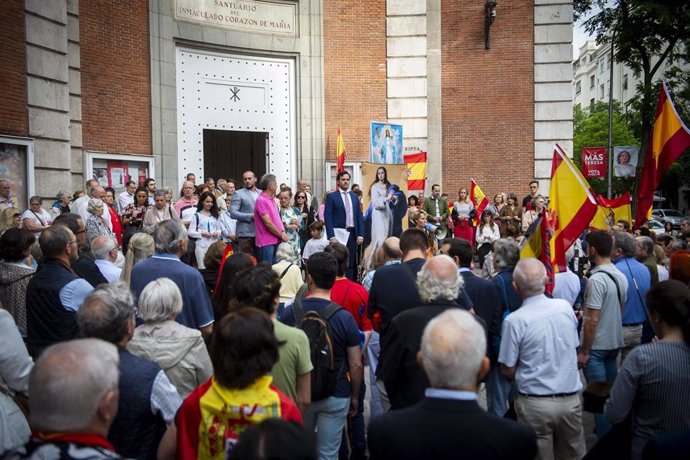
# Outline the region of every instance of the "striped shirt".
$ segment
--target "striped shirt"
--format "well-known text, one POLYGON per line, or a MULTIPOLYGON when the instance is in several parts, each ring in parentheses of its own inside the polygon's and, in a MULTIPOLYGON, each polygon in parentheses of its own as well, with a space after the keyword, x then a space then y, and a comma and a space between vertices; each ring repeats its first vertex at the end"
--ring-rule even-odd
POLYGON ((607 417, 614 423, 622 422, 632 409, 633 415, 632 459, 640 458, 642 450, 649 439, 661 433, 686 429, 690 428, 690 348, 686 343, 661 341, 638 346, 628 355, 619 372, 604 410, 607 417))

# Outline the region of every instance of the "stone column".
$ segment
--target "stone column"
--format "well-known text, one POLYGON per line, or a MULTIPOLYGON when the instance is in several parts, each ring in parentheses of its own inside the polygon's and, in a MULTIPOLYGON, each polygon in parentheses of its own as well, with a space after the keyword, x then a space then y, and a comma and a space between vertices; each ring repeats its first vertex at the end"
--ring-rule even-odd
MULTIPOLYGON (((49 2, 38 0, 25 0, 27 67, 27 92, 29 123, 29 135, 34 138, 34 154, 36 193, 50 201, 59 190, 74 191, 71 170, 74 166, 71 146, 81 147, 81 122, 73 125, 70 93, 72 88, 79 88, 78 71, 79 66, 77 1, 55 0, 49 2), (70 35, 70 24, 77 30, 70 35), (76 64, 76 69, 70 70, 70 63, 76 64), (71 77, 77 78, 70 86, 71 77)), ((75 103, 75 121, 80 117, 78 107, 75 103)))

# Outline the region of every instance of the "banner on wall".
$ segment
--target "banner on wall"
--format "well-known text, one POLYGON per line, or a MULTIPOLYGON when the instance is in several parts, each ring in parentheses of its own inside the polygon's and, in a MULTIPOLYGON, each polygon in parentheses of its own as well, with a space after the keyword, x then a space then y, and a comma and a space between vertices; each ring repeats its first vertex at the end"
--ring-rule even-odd
POLYGON ((582 169, 583 175, 587 178, 605 178, 607 175, 607 166, 608 162, 607 147, 588 147, 582 149, 582 169))
POLYGON ((370 122, 370 162, 382 164, 403 164, 403 129, 402 125, 378 122, 370 122))

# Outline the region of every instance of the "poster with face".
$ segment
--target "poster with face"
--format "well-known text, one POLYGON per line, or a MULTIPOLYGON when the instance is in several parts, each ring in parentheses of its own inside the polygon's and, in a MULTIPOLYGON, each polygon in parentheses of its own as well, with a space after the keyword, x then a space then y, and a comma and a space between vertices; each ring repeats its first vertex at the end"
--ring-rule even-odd
POLYGON ((638 147, 634 146, 615 146, 613 149, 613 159, 614 177, 634 177, 636 173, 636 169, 638 160, 638 147))
POLYGON ((391 236, 399 236, 407 226, 407 221, 405 217, 407 213, 407 177, 408 173, 406 165, 387 165, 363 163, 361 167, 362 177, 362 200, 364 211, 365 235, 365 246, 369 246, 373 249, 381 245, 385 239, 391 236))
POLYGON ((9 199, 13 206, 18 209, 23 210, 27 208, 27 196, 29 192, 27 183, 26 148, 24 145, 20 145, 0 143, 0 178, 3 182, 0 191, 0 195, 7 194, 2 199, 9 199))
POLYGON ((371 122, 370 127, 370 163, 393 164, 403 164, 403 129, 402 125, 396 125, 388 123, 376 122, 371 122))

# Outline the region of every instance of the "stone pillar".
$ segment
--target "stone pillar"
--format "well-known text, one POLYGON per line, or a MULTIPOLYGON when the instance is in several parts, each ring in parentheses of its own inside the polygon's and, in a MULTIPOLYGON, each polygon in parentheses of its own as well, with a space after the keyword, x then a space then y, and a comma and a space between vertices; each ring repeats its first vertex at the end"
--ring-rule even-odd
POLYGON ((77 78, 76 87, 79 88, 78 75, 78 21, 68 17, 68 2, 70 7, 70 13, 75 10, 77 1, 55 0, 48 2, 37 0, 25 0, 27 74, 27 92, 29 123, 29 135, 34 138, 34 154, 36 194, 46 198, 46 207, 53 203, 47 201, 53 198, 59 190, 73 191, 72 177, 70 171, 73 167, 71 143, 75 136, 76 145, 81 146, 81 126, 71 126, 70 84, 70 57, 75 58, 70 51, 69 27, 68 23, 76 24, 77 50, 76 48, 77 78))
POLYGON ((540 181, 540 189, 543 194, 549 194, 551 166, 555 142, 559 144, 572 156, 573 140, 573 119, 572 114, 573 84, 572 49, 573 27, 573 10, 572 1, 535 0, 534 29, 534 48, 535 104, 534 108, 535 120, 535 158, 534 177, 540 181))
MULTIPOLYGON (((437 112, 428 106, 428 81, 431 75, 437 76, 440 82, 440 67, 430 68, 441 63, 428 60, 429 43, 428 38, 429 19, 427 15, 427 0, 387 0, 387 115, 390 123, 403 125, 403 140, 406 151, 426 151, 428 147, 428 114, 430 110, 440 116, 440 105, 437 112)), ((438 178, 434 175, 432 180, 440 180, 440 149, 429 152, 428 175, 432 178, 429 167, 438 163, 438 178)), ((440 58, 440 49, 436 48, 435 56, 440 58)), ((430 3, 439 4, 439 0, 430 0, 430 3)))

